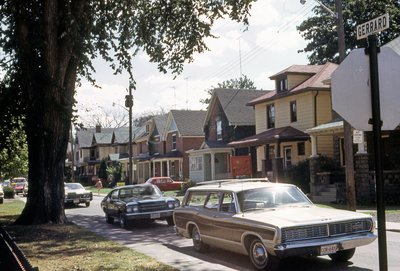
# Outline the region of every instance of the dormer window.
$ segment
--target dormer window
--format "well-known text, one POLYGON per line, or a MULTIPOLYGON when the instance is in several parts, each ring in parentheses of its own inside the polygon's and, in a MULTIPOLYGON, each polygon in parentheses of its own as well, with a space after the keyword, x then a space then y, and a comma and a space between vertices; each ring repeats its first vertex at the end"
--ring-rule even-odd
POLYGON ((149 132, 150 130, 150 124, 146 124, 146 132, 149 132))
POLYGON ((283 78, 281 79, 276 81, 276 87, 278 92, 284 91, 288 90, 288 82, 287 78, 283 78))

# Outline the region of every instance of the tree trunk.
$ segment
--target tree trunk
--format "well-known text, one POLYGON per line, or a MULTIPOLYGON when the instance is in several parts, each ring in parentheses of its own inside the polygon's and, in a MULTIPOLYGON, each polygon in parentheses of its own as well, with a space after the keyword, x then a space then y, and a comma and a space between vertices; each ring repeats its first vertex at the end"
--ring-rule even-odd
POLYGON ((26 21, 26 18, 34 18, 34 16, 16 15, 16 28, 18 48, 17 55, 21 64, 21 84, 24 91, 27 106, 26 111, 26 131, 28 144, 29 178, 29 189, 26 206, 15 223, 22 224, 66 223, 67 221, 64 211, 64 167, 71 123, 74 91, 76 80, 77 62, 72 52, 74 41, 67 37, 60 37, 61 30, 66 28, 62 25, 63 20, 58 9, 58 1, 50 0, 44 0, 41 12, 45 15, 41 21, 26 21), (35 32, 39 27, 43 33, 43 45, 32 45, 31 40, 37 36, 35 32))

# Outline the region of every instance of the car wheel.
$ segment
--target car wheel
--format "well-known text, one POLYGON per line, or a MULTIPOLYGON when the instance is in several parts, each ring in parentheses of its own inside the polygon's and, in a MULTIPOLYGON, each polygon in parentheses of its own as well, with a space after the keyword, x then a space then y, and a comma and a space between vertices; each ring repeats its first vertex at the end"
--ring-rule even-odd
POLYGON ((175 224, 172 216, 167 217, 166 219, 168 226, 174 226, 175 224))
POLYGON ((127 222, 126 217, 122 214, 120 214, 119 219, 120 227, 124 229, 128 228, 127 227, 127 222))
POLYGON ((192 237, 193 243, 195 250, 199 252, 203 252, 207 250, 208 246, 202 242, 200 233, 197 227, 195 225, 192 230, 192 237))
POLYGON ((107 214, 105 215, 106 217, 106 222, 110 224, 113 224, 114 222, 114 218, 107 214))
POLYGON ((85 204, 87 208, 88 207, 90 206, 90 202, 86 202, 85 204))
POLYGON ((336 253, 328 255, 333 261, 341 262, 345 262, 352 258, 355 252, 355 248, 351 248, 353 249, 350 249, 338 251, 336 253))
POLYGON ((250 259, 254 267, 258 270, 266 270, 270 271, 275 270, 278 266, 278 258, 268 253, 266 248, 264 244, 258 239, 254 239, 251 243, 250 245, 249 256, 250 254, 250 259))

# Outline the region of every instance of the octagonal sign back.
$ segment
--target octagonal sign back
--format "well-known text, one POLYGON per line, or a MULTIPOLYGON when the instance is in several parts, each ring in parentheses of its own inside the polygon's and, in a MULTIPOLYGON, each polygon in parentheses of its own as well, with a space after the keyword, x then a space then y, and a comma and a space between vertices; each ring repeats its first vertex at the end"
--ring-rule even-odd
MULTIPOLYGON (((333 73, 331 81, 332 87, 332 103, 333 109, 355 128, 364 131, 371 131, 373 126, 368 123, 372 117, 369 60, 369 56, 365 54, 364 49, 356 49, 351 52, 333 73)), ((383 122, 382 130, 393 130, 400 124, 400 76, 399 72, 400 68, 400 56, 389 47, 381 47, 381 51, 378 55, 378 64, 380 95, 380 104, 381 118, 383 122)))

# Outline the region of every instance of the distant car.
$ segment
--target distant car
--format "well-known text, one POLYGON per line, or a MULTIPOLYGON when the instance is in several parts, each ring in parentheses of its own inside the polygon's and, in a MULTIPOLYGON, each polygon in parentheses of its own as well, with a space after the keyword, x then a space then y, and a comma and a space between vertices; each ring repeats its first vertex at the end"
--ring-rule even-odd
POLYGON ((4 193, 2 184, 0 184, 0 204, 2 204, 4 200, 4 193))
POLYGON ((297 186, 287 184, 245 181, 228 182, 220 181, 190 188, 186 192, 181 207, 174 210, 174 221, 177 234, 193 240, 194 249, 203 253, 210 245, 249 256, 252 263, 257 270, 276 270, 279 266, 280 259, 291 256, 316 256, 327 255, 334 261, 347 261, 354 255, 356 247, 371 244, 376 238, 374 231, 374 222, 370 215, 354 212, 315 206, 297 186))
POLYGON ((178 199, 171 197, 164 197, 162 193, 157 186, 147 183, 143 184, 129 185, 115 188, 101 201, 101 207, 105 214, 106 222, 111 224, 114 223, 114 219, 118 220, 121 228, 126 228, 130 221, 147 220, 166 220, 169 226, 173 226, 173 212, 175 208, 179 207, 180 203, 178 199))
POLYGON ((26 181, 19 181, 21 182, 16 182, 14 186, 14 193, 17 195, 21 193, 22 193, 24 197, 25 196, 27 195, 28 187, 28 182, 26 181))
POLYGON ((157 186, 161 191, 165 191, 180 190, 182 186, 183 182, 178 181, 174 181, 172 178, 168 177, 150 177, 146 182, 157 186))
POLYGON ((83 203, 88 207, 90 206, 90 202, 93 198, 93 195, 91 191, 87 191, 80 183, 65 183, 65 201, 64 199, 65 204, 78 204, 83 203))
POLYGON ((27 179, 24 177, 14 177, 16 178, 12 178, 10 182, 11 187, 13 187, 14 188, 17 182, 18 183, 23 182, 27 182, 27 179))

